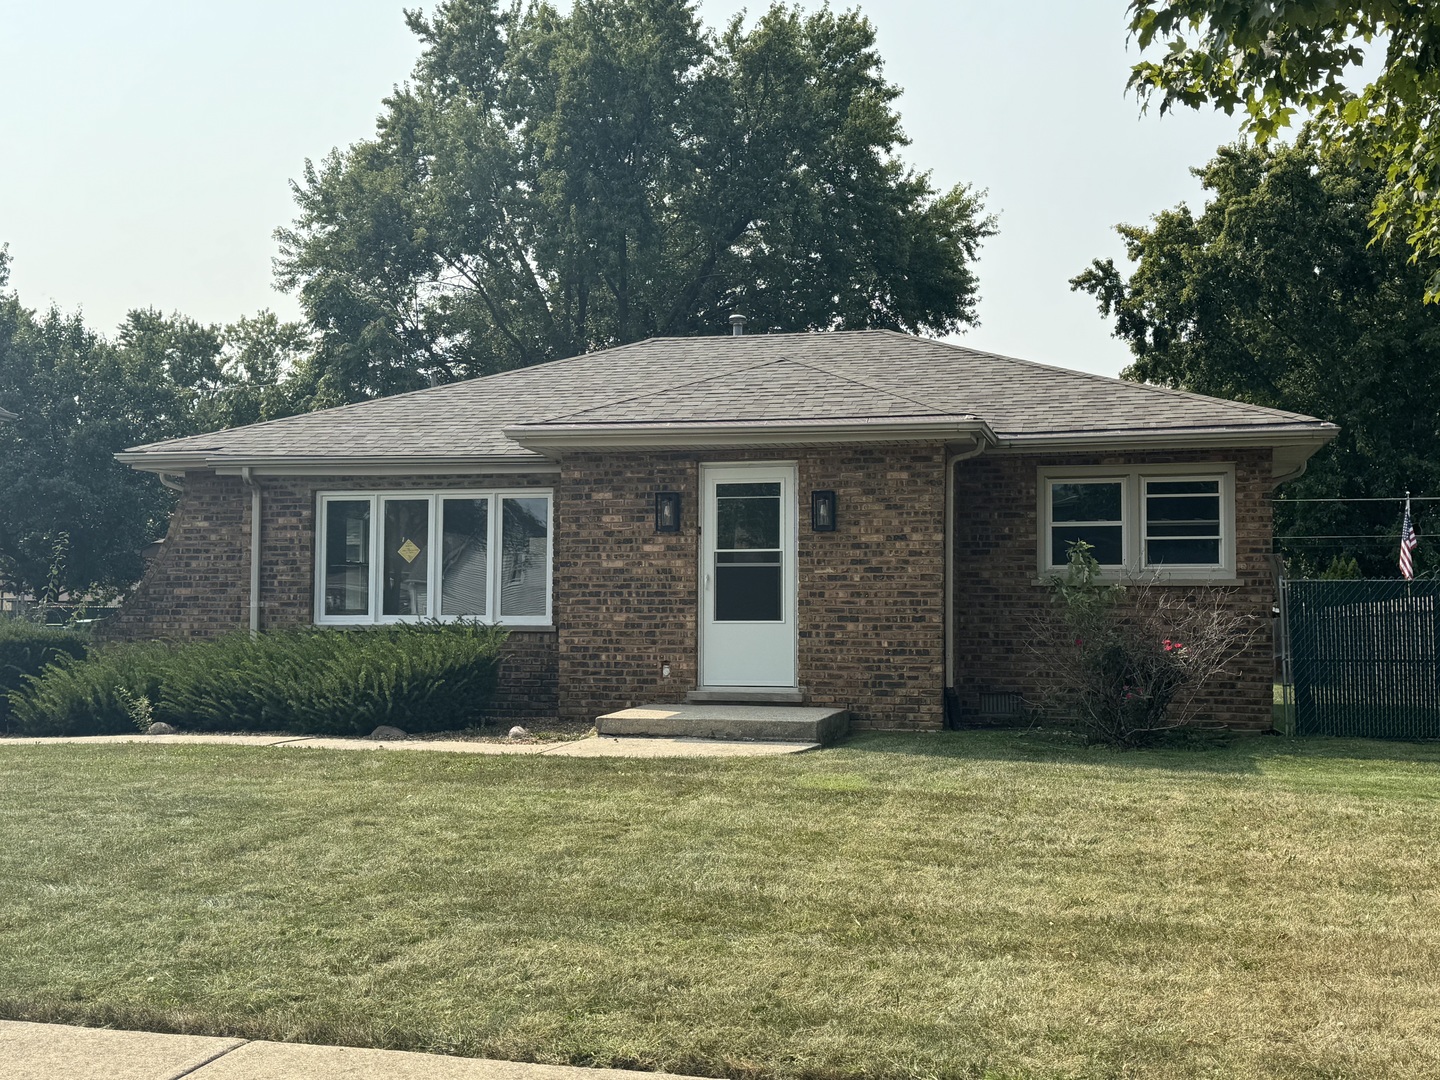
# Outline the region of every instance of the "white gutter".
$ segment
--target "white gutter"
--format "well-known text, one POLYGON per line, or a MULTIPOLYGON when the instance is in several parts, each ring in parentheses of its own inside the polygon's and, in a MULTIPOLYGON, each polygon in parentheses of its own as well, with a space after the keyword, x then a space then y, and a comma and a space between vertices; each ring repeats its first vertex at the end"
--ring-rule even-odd
POLYGON ((1272 477, 1272 487, 1277 487, 1280 485, 1297 479, 1307 471, 1309 460, 1307 457, 1296 467, 1290 471, 1278 476, 1272 477))
POLYGON ((945 546, 943 579, 945 592, 944 599, 944 688, 947 692, 955 686, 956 663, 955 656, 957 605, 955 595, 955 488, 958 463, 977 457, 988 448, 986 442, 977 440, 976 445, 970 449, 950 456, 946 462, 944 542, 945 546))
POLYGON ((993 442, 995 437, 986 424, 976 417, 958 414, 920 419, 881 417, 837 421, 791 420, 633 424, 548 424, 516 425, 503 429, 504 436, 527 449, 542 452, 573 450, 621 450, 626 449, 775 447, 848 443, 951 440, 957 437, 993 442))
POLYGON ((244 483, 251 491, 250 583, 249 604, 249 630, 252 637, 258 636, 260 628, 260 589, 262 501, 261 488, 254 480, 248 466, 241 469, 241 476, 244 483))
POLYGON ((180 473, 190 470, 213 470, 222 475, 240 475, 246 467, 256 476, 306 475, 370 475, 405 472, 483 473, 492 474, 539 473, 558 471, 554 464, 528 455, 364 454, 267 454, 263 455, 204 451, 184 453, 127 449, 114 455, 118 461, 140 471, 180 473))
POLYGON ((1187 448, 1218 446, 1230 448, 1322 445, 1338 435, 1340 428, 1327 422, 1316 422, 1305 426, 1254 428, 1168 429, 1151 432, 1136 430, 1121 432, 1077 432, 1029 436, 1017 435, 999 439, 999 449, 1009 453, 1032 453, 1042 450, 1072 450, 1076 451, 1187 448))
MULTIPOLYGON (((869 418, 834 421, 803 420, 649 424, 518 424, 504 429, 504 435, 536 455, 571 449, 733 448, 875 442, 950 440, 957 436, 983 439, 997 452, 1016 453, 1221 447, 1317 448, 1337 435, 1337 426, 1322 422, 1271 427, 1225 427, 1116 432, 1075 432, 997 437, 982 419, 966 414, 917 418, 869 418)), ((514 453, 482 455, 309 453, 305 454, 228 452, 221 450, 172 451, 158 450, 125 450, 114 457, 140 471, 175 474, 199 468, 233 476, 248 467, 255 476, 314 475, 377 475, 424 472, 483 474, 551 473, 559 469, 553 462, 514 453)))
POLYGON ((536 458, 520 463, 466 462, 453 459, 437 459, 422 464, 399 459, 369 464, 347 464, 340 458, 312 464, 294 464, 237 466, 233 464, 213 466, 217 475, 238 475, 247 466, 256 477, 319 476, 414 476, 418 474, 471 475, 489 476, 558 474, 561 470, 559 464, 536 458))

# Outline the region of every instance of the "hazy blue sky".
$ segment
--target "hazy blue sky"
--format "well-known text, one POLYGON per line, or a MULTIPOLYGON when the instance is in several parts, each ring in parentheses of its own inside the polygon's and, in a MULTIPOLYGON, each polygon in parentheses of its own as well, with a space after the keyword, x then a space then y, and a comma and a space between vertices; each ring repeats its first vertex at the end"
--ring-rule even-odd
MULTIPOLYGON (((150 306, 220 323, 268 306, 288 319, 299 314, 295 301, 271 286, 272 230, 293 216, 288 183, 306 159, 370 135, 382 96, 409 73, 418 49, 400 16, 405 0, 257 0, 225 4, 187 0, 82 0, 62 5, 0 0, 0 235, 14 258, 12 284, 30 306, 81 307, 92 324, 109 332, 131 307, 150 306)), ((982 325, 961 338, 974 347, 1115 375, 1129 355, 1109 334, 1088 297, 1071 293, 1066 281, 1096 256, 1122 254, 1112 226, 1200 196, 1189 170, 1234 136, 1237 122, 1220 114, 1140 115, 1123 88, 1134 47, 1127 52, 1123 0, 1034 0, 1023 5, 981 0, 872 0, 860 5, 877 27, 887 76, 906 90, 899 104, 912 143, 906 157, 944 186, 963 180, 985 189, 1000 226, 979 262, 982 325)), ((704 0, 701 14, 715 26, 746 5, 723 0, 704 0)))

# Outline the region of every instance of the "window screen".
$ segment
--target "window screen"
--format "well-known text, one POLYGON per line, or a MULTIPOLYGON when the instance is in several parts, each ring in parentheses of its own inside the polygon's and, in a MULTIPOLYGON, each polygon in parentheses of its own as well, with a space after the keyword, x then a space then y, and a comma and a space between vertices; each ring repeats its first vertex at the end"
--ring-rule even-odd
POLYGON ((1145 491, 1145 561, 1147 565, 1218 565, 1221 561, 1221 530, 1220 481, 1216 479, 1186 479, 1182 480, 1147 480, 1145 491))

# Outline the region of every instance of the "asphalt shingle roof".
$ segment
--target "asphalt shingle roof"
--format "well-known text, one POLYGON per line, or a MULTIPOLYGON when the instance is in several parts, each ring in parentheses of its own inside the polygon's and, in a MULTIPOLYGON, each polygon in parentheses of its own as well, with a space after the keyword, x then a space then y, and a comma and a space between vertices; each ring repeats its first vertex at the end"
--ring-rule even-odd
POLYGON ((1250 433, 1334 430, 1311 417, 1067 370, 887 331, 655 339, 478 379, 256 425, 136 447, 130 453, 199 454, 262 460, 274 457, 374 458, 495 457, 523 460, 537 456, 503 435, 513 425, 683 424, 722 421, 757 424, 804 420, 825 421, 969 416, 983 420, 1002 442, 1032 438, 1229 430, 1250 433))

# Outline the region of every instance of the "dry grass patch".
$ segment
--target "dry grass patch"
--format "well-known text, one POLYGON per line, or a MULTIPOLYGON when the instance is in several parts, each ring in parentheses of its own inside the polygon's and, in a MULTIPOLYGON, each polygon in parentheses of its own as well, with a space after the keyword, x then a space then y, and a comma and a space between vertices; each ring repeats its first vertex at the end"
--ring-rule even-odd
POLYGON ((1386 1077, 1440 1074, 1440 860, 1440 752, 1435 746, 1257 739, 1230 746, 1117 753, 1078 747, 1057 737, 1008 733, 860 737, 838 749, 785 759, 634 761, 141 746, 0 748, 0 1016, 753 1077, 1386 1077))

